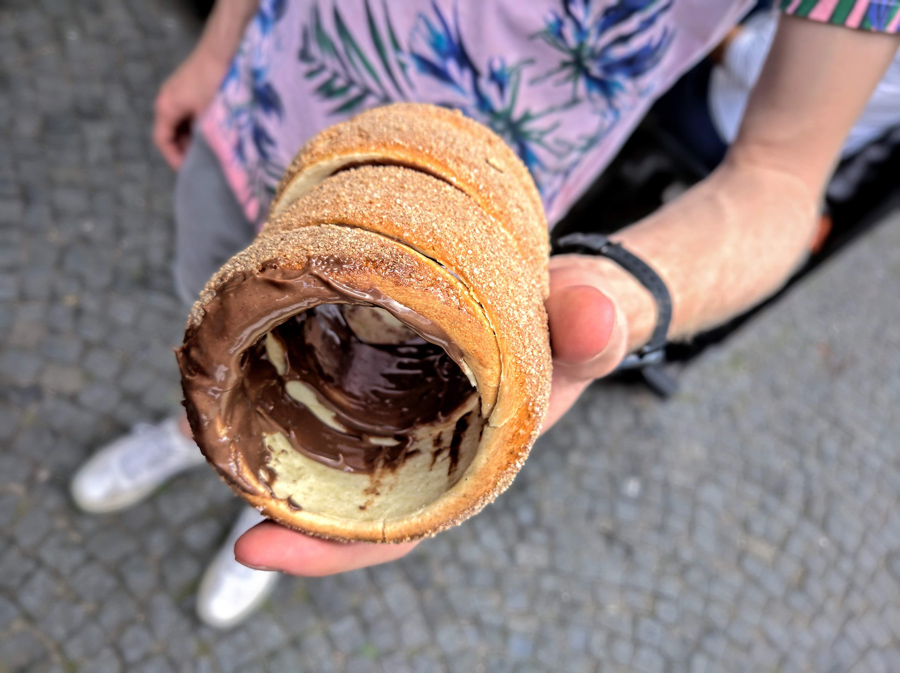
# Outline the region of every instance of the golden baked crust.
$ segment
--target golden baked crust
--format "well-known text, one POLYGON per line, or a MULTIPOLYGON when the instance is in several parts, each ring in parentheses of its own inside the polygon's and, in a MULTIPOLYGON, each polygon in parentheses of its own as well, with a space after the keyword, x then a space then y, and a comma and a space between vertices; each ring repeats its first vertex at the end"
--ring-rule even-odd
POLYGON ((486 214, 511 234, 546 297, 549 291, 547 264, 549 245, 546 222, 540 196, 526 167, 508 145, 486 127, 466 117, 459 111, 421 103, 400 103, 368 110, 347 121, 330 127, 313 138, 303 147, 286 172, 277 189, 270 211, 275 217, 290 203, 329 176, 345 168, 363 164, 398 164, 431 174, 453 185, 473 198, 486 214))
MULTIPOLYGON (((480 385, 499 376, 500 363, 494 334, 485 320, 481 308, 459 281, 435 262, 391 239, 357 228, 327 225, 300 228, 259 237, 249 248, 232 258, 210 281, 192 310, 185 340, 230 339, 229 326, 214 325, 204 319, 207 305, 214 301, 235 301, 242 277, 273 267, 299 270, 327 264, 330 278, 349 287, 373 288, 442 327, 464 353, 480 385)), ((257 493, 238 487, 236 475, 222 470, 211 460, 223 478, 231 484, 237 493, 281 522, 297 529, 330 538, 384 541, 383 524, 363 521, 336 520, 304 511, 293 511, 286 502, 262 494, 266 490, 254 473, 240 473, 240 481, 249 484, 257 493)), ((190 412, 197 400, 187 397, 188 415, 195 437, 202 438, 204 433, 197 415, 190 412)), ((428 530, 416 530, 416 538, 429 534, 428 530)), ((186 353, 180 352, 179 357, 184 370, 186 353)), ((200 448, 209 459, 209 453, 201 440, 200 448)), ((451 498, 446 506, 454 505, 451 498)))
POLYGON ((546 319, 539 286, 532 274, 522 272, 526 267, 512 237, 487 216, 466 194, 427 174, 396 166, 366 166, 341 172, 327 179, 291 205, 267 225, 264 234, 319 224, 343 224, 379 233, 399 241, 454 272, 481 305, 497 337, 502 369, 500 404, 490 417, 490 425, 503 425, 514 416, 524 397, 516 390, 524 390, 539 398, 544 396, 549 385, 550 367, 545 332, 546 319))
POLYGON ((204 329, 205 305, 223 299, 221 289, 265 268, 302 269, 315 266, 321 260, 340 260, 341 283, 350 287, 373 288, 440 326, 462 351, 475 376, 487 420, 476 455, 459 480, 433 502, 411 514, 379 521, 351 521, 291 508, 286 501, 240 488, 233 476, 217 467, 222 477, 246 500, 284 525, 330 539, 399 542, 431 536, 472 516, 509 486, 537 437, 550 394, 551 360, 543 301, 547 279, 547 232, 535 190, 524 167, 495 135, 458 114, 430 106, 404 105, 371 112, 322 133, 301 152, 279 189, 278 206, 254 244, 228 262, 211 280, 192 310, 187 335, 204 329), (479 148, 471 154, 502 179, 485 179, 469 158, 457 156, 469 141, 479 148), (358 165, 361 153, 388 147, 391 161, 374 160, 375 165, 358 165), (289 185, 318 170, 322 161, 330 167, 291 195, 289 185), (436 123, 451 140, 441 143, 422 142, 423 128, 436 135, 436 123), (333 170, 334 159, 355 156, 358 167, 333 170), (503 167, 502 172, 482 158, 487 154, 503 167), (409 120, 427 118, 424 127, 409 120))

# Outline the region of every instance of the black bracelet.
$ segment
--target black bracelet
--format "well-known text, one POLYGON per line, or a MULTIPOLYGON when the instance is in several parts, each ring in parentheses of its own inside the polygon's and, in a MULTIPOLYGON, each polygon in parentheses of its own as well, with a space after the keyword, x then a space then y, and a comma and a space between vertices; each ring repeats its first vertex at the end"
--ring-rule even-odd
POLYGON ((657 319, 655 328, 649 341, 637 351, 625 357, 618 369, 642 368, 662 363, 672 314, 672 305, 671 296, 662 278, 645 262, 625 249, 619 244, 598 233, 573 233, 560 238, 554 247, 553 254, 586 254, 606 257, 614 261, 642 284, 652 294, 657 306, 657 319))

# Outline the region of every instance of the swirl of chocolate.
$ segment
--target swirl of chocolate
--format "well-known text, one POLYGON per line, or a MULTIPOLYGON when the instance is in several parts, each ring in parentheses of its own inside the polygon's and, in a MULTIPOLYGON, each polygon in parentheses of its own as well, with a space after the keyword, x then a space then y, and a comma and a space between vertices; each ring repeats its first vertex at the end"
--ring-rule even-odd
POLYGON ((396 468, 409 455, 410 433, 418 427, 445 420, 475 392, 469 381, 441 347, 423 339, 409 329, 402 343, 372 344, 362 340, 349 326, 342 305, 326 304, 309 309, 279 325, 253 347, 243 361, 243 386, 248 398, 260 414, 264 432, 284 432, 295 448, 314 460, 349 471, 370 473, 379 468, 396 468))
MULTIPOLYGON (((447 420, 478 393, 460 367, 461 352, 438 326, 376 292, 350 292, 329 282, 327 269, 291 271, 274 268, 239 279, 243 292, 226 303, 218 299, 205 306, 211 332, 202 340, 191 330, 178 354, 186 394, 203 391, 188 410, 195 433, 201 434, 207 457, 222 473, 233 475, 247 492, 260 492, 260 485, 269 490, 275 476, 269 469, 265 436, 282 432, 294 450, 315 461, 348 472, 371 474, 381 469, 395 470, 419 450, 411 447, 415 429, 447 420), (371 326, 364 341, 347 318, 356 308, 380 306, 393 324, 371 326), (237 325, 238 340, 224 338, 226 325, 237 325)), ((227 296, 235 284, 221 290, 227 296)))

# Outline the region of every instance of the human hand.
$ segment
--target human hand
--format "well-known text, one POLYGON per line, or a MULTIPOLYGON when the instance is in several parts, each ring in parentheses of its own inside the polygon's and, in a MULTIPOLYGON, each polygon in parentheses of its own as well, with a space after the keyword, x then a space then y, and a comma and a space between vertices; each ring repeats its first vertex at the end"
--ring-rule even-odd
MULTIPOLYGON (((551 293, 547 303, 554 356, 554 368, 550 409, 544 426, 545 430, 567 410, 590 381, 612 371, 624 355, 627 339, 624 319, 600 288, 606 288, 601 265, 585 265, 583 257, 567 256, 551 260, 551 293)), ((417 542, 400 544, 344 543, 323 540, 290 530, 273 522, 264 522, 244 534, 235 545, 235 557, 241 563, 258 569, 277 570, 295 575, 314 577, 338 573, 396 560, 413 550, 417 542)))
POLYGON ((396 560, 409 553, 418 543, 381 544, 360 542, 344 543, 320 539, 297 532, 270 521, 265 521, 246 532, 235 544, 235 557, 237 561, 249 567, 261 570, 277 570, 288 574, 309 577, 319 577, 348 571, 396 560))
POLYGON ((628 350, 630 329, 624 310, 615 299, 617 293, 614 275, 622 276, 622 270, 609 260, 579 255, 561 255, 550 258, 550 294, 546 303, 553 356, 553 370, 549 408, 542 427, 544 433, 563 416, 591 382, 612 372, 621 362, 628 350))
POLYGON ((201 47, 194 51, 161 86, 154 105, 155 115, 153 131, 153 141, 168 164, 177 171, 181 166, 191 139, 191 128, 193 123, 210 104, 228 68, 228 62, 215 56, 201 47))

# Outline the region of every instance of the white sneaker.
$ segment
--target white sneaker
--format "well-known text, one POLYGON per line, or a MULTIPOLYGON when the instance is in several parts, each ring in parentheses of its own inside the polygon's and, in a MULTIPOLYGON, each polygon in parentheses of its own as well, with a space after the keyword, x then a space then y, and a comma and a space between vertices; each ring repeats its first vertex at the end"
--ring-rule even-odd
POLYGON ((254 509, 245 507, 220 551, 207 569, 200 583, 197 598, 197 613, 202 622, 216 629, 228 629, 237 625, 262 605, 273 589, 280 576, 278 572, 254 570, 238 563, 234 557, 234 544, 241 535, 265 518, 254 509))
POLYGON ((169 478, 182 471, 205 462, 204 457, 195 443, 180 432, 178 418, 169 418, 155 425, 143 423, 136 425, 132 432, 99 449, 75 474, 69 487, 72 497, 79 509, 91 513, 108 513, 128 507, 149 495, 169 478))

